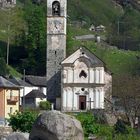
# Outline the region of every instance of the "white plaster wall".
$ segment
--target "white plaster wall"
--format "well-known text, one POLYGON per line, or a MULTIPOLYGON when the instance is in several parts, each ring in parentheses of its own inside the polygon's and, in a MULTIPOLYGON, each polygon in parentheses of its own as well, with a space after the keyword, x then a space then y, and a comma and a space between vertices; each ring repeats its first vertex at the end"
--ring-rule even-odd
POLYGON ((67 72, 67 82, 69 83, 73 83, 73 70, 72 69, 68 69, 67 72))
POLYGON ((72 106, 73 98, 72 89, 70 88, 68 88, 67 97, 68 101, 67 99, 67 108, 68 110, 72 110, 72 106))
POLYGON ((95 79, 96 79, 95 83, 99 83, 99 75, 100 77, 99 73, 99 69, 96 69, 95 73, 96 77, 95 79))
POLYGON ((91 109, 95 108, 99 109, 103 109, 104 107, 104 96, 105 94, 104 89, 103 87, 95 88, 86 88, 84 89, 90 93, 86 95, 81 90, 82 87, 75 87, 74 89, 69 87, 67 87, 67 89, 66 87, 64 91, 63 89, 64 96, 63 94, 63 105, 62 105, 64 110, 70 111, 79 110, 79 96, 81 95, 85 95, 86 97, 87 103, 86 105, 87 109, 90 109, 90 97, 91 99, 91 109), (76 94, 79 93, 78 95, 76 94))
POLYGON ((62 103, 62 109, 63 107, 64 111, 67 106, 67 90, 65 89, 63 89, 63 94, 62 98, 63 96, 62 103))
POLYGON ((56 98, 56 109, 59 110, 61 109, 61 98, 56 98))
MULTIPOLYGON (((25 95, 26 95, 33 90, 37 90, 41 88, 37 87, 33 86, 35 87, 25 87, 25 95)), ((24 90, 22 87, 20 90, 20 106, 22 103, 21 97, 22 99, 24 92, 23 94, 24 90)), ((42 91, 46 96, 46 87, 44 87, 43 86, 42 91)))
POLYGON ((100 108, 104 109, 104 97, 105 95, 104 88, 101 88, 100 93, 100 108))
POLYGON ((105 68, 101 67, 100 72, 100 84, 101 82, 103 85, 105 77, 104 73, 105 75, 104 69, 105 68))
POLYGON ((63 70, 62 73, 62 81, 63 83, 67 83, 67 70, 63 70))
MULTIPOLYGON (((89 91, 89 99, 87 100, 90 101, 91 98, 91 109, 92 108, 94 108, 94 95, 93 97, 94 93, 92 88, 90 88, 89 91)), ((90 108, 90 103, 89 102, 86 104, 88 104, 89 110, 90 108)))
POLYGON ((93 83, 100 84, 104 84, 105 79, 106 81, 104 69, 103 67, 90 68, 88 69, 89 68, 78 69, 74 68, 76 69, 72 69, 71 67, 65 67, 63 71, 62 70, 63 74, 63 77, 62 75, 63 81, 62 79, 63 83, 93 83), (85 77, 81 77, 80 79, 79 75, 82 70, 84 70, 86 72, 87 76, 85 79, 85 77))
POLYGON ((46 101, 46 99, 44 98, 36 98, 35 101, 35 106, 38 107, 41 100, 42 101, 46 101))

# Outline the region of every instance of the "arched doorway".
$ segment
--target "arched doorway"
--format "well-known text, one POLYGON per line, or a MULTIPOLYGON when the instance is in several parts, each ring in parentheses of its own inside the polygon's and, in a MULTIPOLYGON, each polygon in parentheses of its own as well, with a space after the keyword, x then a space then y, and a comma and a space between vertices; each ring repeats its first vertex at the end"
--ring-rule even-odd
POLYGON ((79 95, 79 110, 86 110, 86 96, 81 95, 80 97, 79 95))

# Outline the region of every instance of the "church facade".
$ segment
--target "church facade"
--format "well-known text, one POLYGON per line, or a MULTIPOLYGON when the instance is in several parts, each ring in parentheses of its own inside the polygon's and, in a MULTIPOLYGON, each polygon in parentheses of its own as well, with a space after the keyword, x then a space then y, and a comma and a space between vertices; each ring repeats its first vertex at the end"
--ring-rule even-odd
POLYGON ((105 65, 96 55, 92 53, 88 50, 84 48, 80 48, 61 63, 62 65, 62 90, 61 99, 62 97, 61 107, 62 111, 77 111, 82 110, 101 109, 105 109, 107 106, 105 99, 111 100, 111 93, 112 77, 110 73, 105 69, 105 65))
POLYGON ((108 105, 105 100, 105 98, 108 102, 111 98, 112 77, 110 72, 106 70, 105 63, 94 54, 87 49, 82 47, 80 48, 67 58, 66 57, 66 30, 67 4, 67 0, 47 0, 47 57, 46 61, 47 71, 46 69, 47 75, 47 100, 53 103, 56 109, 61 109, 61 111, 76 111, 94 109, 105 109, 108 105))

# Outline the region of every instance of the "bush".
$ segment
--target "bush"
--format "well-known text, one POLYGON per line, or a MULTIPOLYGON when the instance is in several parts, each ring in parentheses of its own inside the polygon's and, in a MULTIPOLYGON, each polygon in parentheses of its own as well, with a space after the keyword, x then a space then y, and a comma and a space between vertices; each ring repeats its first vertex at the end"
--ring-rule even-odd
POLYGON ((9 125, 10 126, 12 127, 13 131, 18 131, 16 130, 23 132, 30 132, 33 124, 35 121, 38 115, 36 112, 26 111, 22 112, 18 112, 18 111, 13 114, 10 114, 10 119, 8 119, 9 125))
POLYGON ((97 134, 99 131, 99 124, 98 126, 95 122, 95 120, 92 114, 90 113, 81 113, 77 115, 76 118, 81 122, 84 132, 85 137, 88 137, 90 133, 91 134, 97 134))
POLYGON ((39 104, 39 108, 42 110, 50 110, 51 108, 51 103, 48 101, 41 101, 39 104))
POLYGON ((119 118, 114 126, 115 133, 126 134, 128 133, 127 127, 123 120, 120 119, 119 118))
POLYGON ((99 126, 99 131, 97 135, 103 137, 104 137, 108 140, 112 139, 114 130, 113 127, 106 125, 102 125, 104 124, 100 125, 99 126))

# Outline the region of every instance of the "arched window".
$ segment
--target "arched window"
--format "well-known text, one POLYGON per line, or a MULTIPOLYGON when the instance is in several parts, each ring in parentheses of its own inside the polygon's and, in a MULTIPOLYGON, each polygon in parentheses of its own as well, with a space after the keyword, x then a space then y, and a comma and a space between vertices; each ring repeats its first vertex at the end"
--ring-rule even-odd
POLYGON ((86 72, 83 70, 82 70, 79 75, 80 79, 82 77, 86 78, 87 76, 86 72))
POLYGON ((52 15, 55 16, 60 16, 60 3, 58 1, 54 1, 52 5, 52 15))

